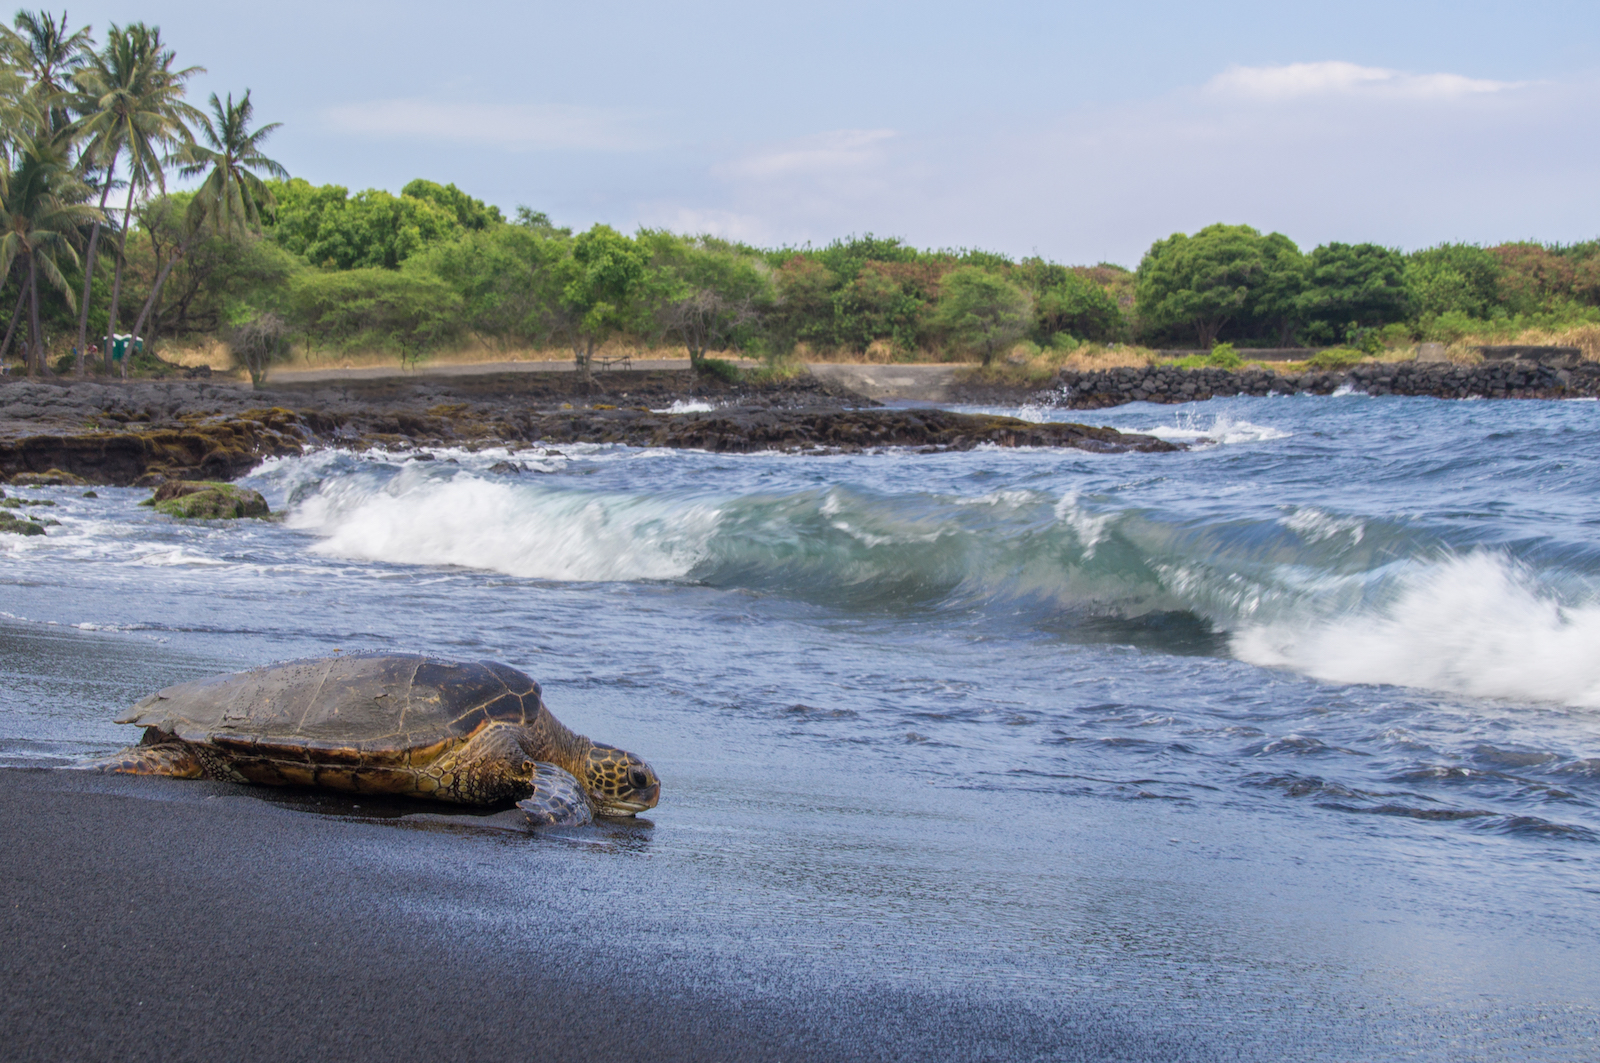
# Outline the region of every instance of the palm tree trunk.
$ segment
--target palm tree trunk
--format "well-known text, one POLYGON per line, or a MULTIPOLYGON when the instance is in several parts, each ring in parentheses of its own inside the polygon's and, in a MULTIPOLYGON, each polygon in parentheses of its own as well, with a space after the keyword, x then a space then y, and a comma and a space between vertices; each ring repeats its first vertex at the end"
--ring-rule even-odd
POLYGON ((3 340, 0 344, 0 360, 4 359, 9 350, 18 324, 22 317, 29 288, 28 278, 24 276, 21 280, 18 299, 3 340))
POLYGON ((39 314, 39 305, 36 280, 36 257, 30 253, 28 257, 29 262, 30 314, 30 331, 29 344, 30 364, 28 374, 31 378, 38 376, 45 363, 39 314))
POLYGON ((121 232, 119 236, 112 294, 108 317, 106 342, 104 350, 104 371, 109 375, 112 368, 114 337, 120 302, 120 291, 125 259, 126 237, 131 217, 131 206, 137 182, 130 179, 127 201, 124 211, 121 232))
MULTIPOLYGON (((87 335, 92 283, 97 263, 97 247, 102 226, 101 220, 94 223, 86 254, 84 287, 79 326, 75 375, 80 380, 85 377, 88 356, 87 347, 87 335)), ((102 215, 110 192, 118 153, 114 153, 108 165, 105 184, 99 205, 102 215)))
POLYGON ((139 336, 152 312, 166 280, 174 267, 187 251, 196 233, 187 238, 180 243, 159 273, 150 293, 136 321, 133 331, 135 337, 139 336))

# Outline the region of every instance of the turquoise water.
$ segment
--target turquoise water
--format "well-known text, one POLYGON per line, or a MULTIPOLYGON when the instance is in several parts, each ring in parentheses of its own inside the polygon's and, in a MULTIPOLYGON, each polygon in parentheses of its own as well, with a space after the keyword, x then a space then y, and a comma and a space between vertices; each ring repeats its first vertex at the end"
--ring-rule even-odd
POLYGON ((1125 406, 1087 419, 1191 442, 1185 454, 1107 456, 1048 450, 800 458, 579 447, 516 457, 534 470, 514 478, 487 471, 505 452, 434 451, 437 461, 330 453, 269 463, 245 481, 289 514, 283 524, 179 524, 136 506, 145 491, 40 488, 63 524, 44 538, 0 537, 0 764, 64 764, 131 739, 109 720, 147 691, 182 678, 341 648, 499 658, 533 674, 563 721, 650 758, 665 782, 660 807, 621 844, 610 834, 546 840, 639 886, 600 900, 655 950, 774 993, 803 984, 945 992, 1053 1013, 1090 997, 1237 1058, 1576 1059, 1600 1029, 1596 858, 1600 848, 1600 407, 1591 402, 1447 402, 1348 395, 1125 406))

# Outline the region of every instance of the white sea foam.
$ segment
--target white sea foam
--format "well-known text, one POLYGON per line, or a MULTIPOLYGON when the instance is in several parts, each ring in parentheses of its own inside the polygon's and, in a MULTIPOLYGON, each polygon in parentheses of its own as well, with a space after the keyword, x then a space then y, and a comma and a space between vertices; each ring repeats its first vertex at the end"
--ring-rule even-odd
POLYGON ((1279 521, 1283 526, 1295 532, 1304 542, 1315 543, 1347 536, 1352 544, 1360 543, 1365 533, 1365 524, 1359 518, 1334 516, 1315 507, 1302 506, 1279 521))
POLYGON ((1387 606, 1377 611, 1361 610, 1323 621, 1269 623, 1244 627, 1232 637, 1232 650, 1240 659, 1264 666, 1285 667, 1334 682, 1395 684, 1477 696, 1600 708, 1600 603, 1563 604, 1528 571, 1496 554, 1475 553, 1431 565, 1420 571, 1387 606))
POLYGON ((1215 416, 1209 424, 1202 424, 1199 418, 1189 414, 1179 415, 1176 424, 1157 426, 1139 431, 1169 441, 1209 443, 1227 445, 1275 440, 1289 437, 1291 433, 1269 425, 1258 425, 1246 420, 1236 420, 1224 414, 1215 416))
POLYGON ((224 566, 228 562, 192 553, 181 547, 171 550, 159 550, 139 556, 133 559, 132 563, 149 567, 197 567, 224 566))
POLYGON ((455 565, 526 577, 565 581, 667 579, 685 576, 699 560, 720 516, 715 506, 616 494, 590 493, 490 482, 466 474, 444 481, 406 470, 382 488, 350 478, 327 484, 292 510, 288 525, 324 536, 312 551, 326 556, 404 564, 455 565))
POLYGON ((1107 529, 1115 518, 1115 513, 1094 514, 1080 505, 1077 493, 1069 491, 1062 496, 1052 508, 1057 519, 1073 529, 1083 549, 1085 560, 1093 557, 1096 548, 1107 536, 1107 529))
POLYGON ((652 410, 651 412, 676 414, 680 413, 711 412, 716 408, 708 402, 696 400, 685 401, 680 399, 673 402, 671 406, 665 408, 652 410))

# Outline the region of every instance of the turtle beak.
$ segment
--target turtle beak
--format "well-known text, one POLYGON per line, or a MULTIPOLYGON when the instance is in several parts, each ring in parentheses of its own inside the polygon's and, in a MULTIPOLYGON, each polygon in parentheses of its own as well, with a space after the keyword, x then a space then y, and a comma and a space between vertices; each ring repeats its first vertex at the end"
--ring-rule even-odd
POLYGON ((654 807, 659 799, 660 785, 658 781, 645 788, 634 791, 627 800, 617 799, 609 802, 597 810, 598 815, 623 817, 632 816, 654 807))

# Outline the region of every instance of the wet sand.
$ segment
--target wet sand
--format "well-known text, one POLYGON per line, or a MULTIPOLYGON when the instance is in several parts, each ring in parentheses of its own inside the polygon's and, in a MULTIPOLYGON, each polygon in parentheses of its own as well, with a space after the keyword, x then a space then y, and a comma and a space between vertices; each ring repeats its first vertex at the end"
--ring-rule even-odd
MULTIPOLYGON (((607 923, 609 884, 572 875, 562 843, 519 832, 368 822, 289 810, 232 785, 99 776, 76 772, 0 769, 0 821, 8 868, 4 926, 7 960, 0 1006, 0 1052, 7 1060, 393 1060, 397 1059, 880 1060, 916 1058, 1211 1059, 1213 1050, 1139 1028, 1136 1016, 1115 1016, 1111 1006, 1070 1006, 1049 1017, 980 1000, 853 990, 844 984, 753 985, 720 979, 710 966, 638 962, 649 942, 625 941, 628 925, 607 923), (511 850, 553 874, 504 895, 482 895, 458 871, 511 850)), ((625 846, 636 828, 618 827, 612 843, 625 846)))
MULTIPOLYGON (((632 644, 538 654, 547 696, 569 726, 647 751, 667 786, 654 818, 536 834, 517 815, 461 816, 432 805, 24 766, 108 751, 134 736, 110 719, 151 688, 273 657, 326 651, 328 634, 93 632, 0 619, 0 844, 6 875, 0 996, 0 1058, 8 1060, 639 1059, 692 1060, 1408 1060, 1583 1061, 1600 1033, 1588 849, 1494 837, 1428 842, 1450 825, 1396 829, 1386 816, 1319 822, 1229 802, 1189 802, 987 784, 983 759, 963 778, 930 777, 883 745, 818 741, 828 709, 794 705, 779 718, 706 708, 740 698, 742 666, 698 679, 710 701, 679 712, 674 680, 641 668, 632 644)), ((47 589, 11 585, 9 607, 38 612, 47 589)), ((665 634, 655 651, 669 673, 679 657, 665 634)), ((781 676, 787 652, 768 650, 763 667, 781 676)), ((546 598, 553 629, 572 619, 546 598)))

